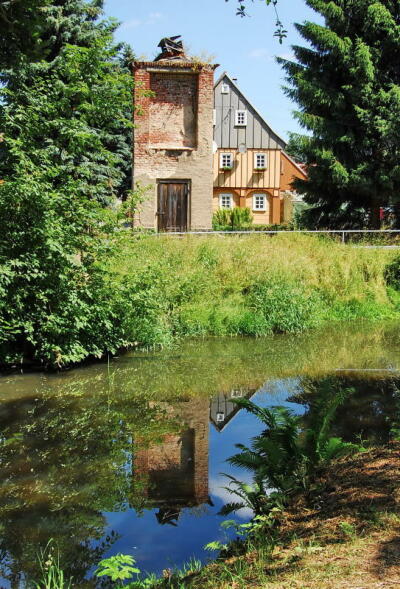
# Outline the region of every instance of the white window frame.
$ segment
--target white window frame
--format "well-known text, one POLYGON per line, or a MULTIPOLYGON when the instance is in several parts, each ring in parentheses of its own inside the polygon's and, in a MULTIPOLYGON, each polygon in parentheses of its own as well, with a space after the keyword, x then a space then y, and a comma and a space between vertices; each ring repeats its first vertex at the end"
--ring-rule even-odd
POLYGON ((247 110, 240 110, 240 109, 235 111, 235 126, 241 126, 243 127, 247 125, 247 110))
POLYGON ((229 84, 225 83, 223 83, 221 89, 221 93, 224 94, 229 94, 230 90, 229 84))
POLYGON ((243 398, 243 392, 239 390, 235 390, 231 391, 231 398, 243 398))
POLYGON ((217 423, 220 423, 224 421, 225 419, 225 413, 223 412, 217 412, 216 415, 216 419, 217 423))
POLYGON ((254 169, 259 170, 267 169, 268 162, 267 155, 266 153, 265 153, 258 152, 254 153, 254 169), (263 158, 264 164, 261 164, 259 160, 263 158))
POLYGON ((233 153, 229 152, 221 152, 220 155, 220 168, 227 168, 232 169, 233 167, 233 153), (229 163, 225 161, 225 159, 229 159, 229 163))
POLYGON ((215 126, 216 125, 217 115, 215 107, 213 110, 213 126, 215 126))
POLYGON ((266 212, 267 210, 267 195, 264 193, 260 192, 258 193, 253 193, 252 198, 252 210, 256 212, 266 212), (263 205, 261 206, 259 205, 258 200, 261 197, 263 197, 263 205))
POLYGON ((220 209, 225 210, 231 210, 233 207, 233 198, 231 193, 220 193, 219 198, 219 205, 220 209), (229 198, 229 206, 224 205, 224 199, 226 199, 229 198))

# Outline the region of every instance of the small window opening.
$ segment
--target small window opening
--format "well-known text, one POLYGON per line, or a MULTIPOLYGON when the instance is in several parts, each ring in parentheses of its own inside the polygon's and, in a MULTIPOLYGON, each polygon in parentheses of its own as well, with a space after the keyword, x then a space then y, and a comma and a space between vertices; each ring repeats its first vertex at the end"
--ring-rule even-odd
POLYGON ((220 158, 220 167, 223 169, 232 169, 233 165, 233 154, 231 153, 221 153, 220 158))
POLYGON ((254 165, 255 169, 257 169, 261 170, 266 169, 267 165, 267 161, 266 154, 262 153, 256 153, 254 157, 254 165))
POLYGON ((228 193, 224 193, 226 194, 220 194, 220 208, 223 209, 232 209, 232 195, 228 193))
POLYGON ((246 126, 247 124, 247 111, 245 110, 237 110, 236 112, 235 121, 235 125, 238 126, 246 126))
POLYGON ((257 193, 253 195, 253 210, 256 211, 266 211, 266 195, 262 193, 257 193))

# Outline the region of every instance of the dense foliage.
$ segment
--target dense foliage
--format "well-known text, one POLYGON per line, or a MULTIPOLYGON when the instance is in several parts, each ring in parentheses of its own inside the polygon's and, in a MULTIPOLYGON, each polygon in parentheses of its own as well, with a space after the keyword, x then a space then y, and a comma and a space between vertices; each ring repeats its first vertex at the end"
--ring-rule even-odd
POLYGON ((250 208, 246 207, 246 208, 235 207, 232 209, 220 209, 214 212, 212 220, 212 228, 217 231, 230 230, 247 230, 251 228, 253 222, 253 218, 251 214, 250 208))
POLYGON ((257 417, 266 429, 260 434, 253 438, 250 447, 240 444, 235 445, 240 451, 227 460, 233 466, 245 469, 253 475, 253 485, 246 484, 229 475, 229 478, 236 488, 226 488, 241 500, 225 504, 220 513, 226 515, 247 506, 257 515, 269 513, 273 508, 285 504, 291 495, 308 489, 317 468, 335 458, 360 450, 360 446, 330 435, 330 428, 337 409, 353 391, 344 389, 333 394, 329 389, 331 382, 327 379, 326 387, 322 381, 321 390, 326 394, 320 394, 313 404, 309 427, 305 429, 300 416, 296 415, 289 409, 283 406, 264 408, 247 399, 235 399, 238 405, 257 417))
POLYGON ((310 46, 293 46, 296 61, 279 60, 285 69, 290 86, 286 92, 300 107, 296 115, 300 125, 312 135, 298 137, 291 141, 298 157, 308 164, 309 181, 296 180, 296 188, 305 195, 305 201, 314 207, 308 212, 310 224, 325 227, 366 225, 377 228, 380 223, 380 207, 397 206, 400 190, 400 144, 399 140, 400 102, 400 82, 398 65, 400 58, 400 8, 397 0, 306 0, 307 4, 324 18, 324 26, 309 21, 295 26, 310 46))
MULTIPOLYGON (((125 343, 119 324, 118 294, 112 286, 110 272, 107 276, 98 264, 109 251, 109 234, 114 225, 111 206, 127 185, 127 167, 130 161, 131 97, 131 76, 122 62, 120 48, 113 43, 114 22, 97 21, 102 2, 87 3, 81 0, 63 2, 41 3, 36 28, 10 64, 3 60, 0 118, 3 133, 0 148, 0 270, 0 362, 40 361, 60 364, 80 360, 91 354, 100 355, 125 343), (40 61, 34 49, 40 47, 40 61)), ((24 19, 29 17, 29 4, 24 7, 15 27, 22 34, 24 19)))
POLYGON ((25 58, 28 62, 43 61, 51 62, 59 55, 66 43, 89 46, 91 42, 97 38, 98 28, 94 25, 102 10, 103 0, 91 0, 87 2, 83 0, 8 0, 0 2, 0 64, 3 75, 5 69, 14 67, 25 58))
POLYGON ((380 319, 398 316, 398 294, 394 291, 388 292, 384 277, 386 265, 394 258, 392 250, 376 250, 343 246, 327 239, 282 232, 275 236, 260 235, 203 237, 191 236, 179 240, 166 236, 126 239, 118 254, 109 260, 110 267, 118 272, 119 278, 116 284, 126 292, 124 329, 129 339, 145 345, 166 344, 178 336, 231 335, 260 335, 297 332, 329 321, 359 319, 380 319))

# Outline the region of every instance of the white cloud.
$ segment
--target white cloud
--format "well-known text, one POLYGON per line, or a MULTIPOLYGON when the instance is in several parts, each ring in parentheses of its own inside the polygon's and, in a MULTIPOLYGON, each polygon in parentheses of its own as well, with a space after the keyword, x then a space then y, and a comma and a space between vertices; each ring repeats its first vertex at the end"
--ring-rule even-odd
POLYGON ((125 30, 130 29, 136 28, 143 25, 152 25, 156 24, 159 20, 163 18, 162 13, 158 12, 150 12, 145 20, 135 19, 130 20, 122 23, 121 28, 125 30))
POLYGON ((163 18, 163 17, 162 13, 158 12, 153 12, 148 15, 148 20, 144 23, 150 25, 156 24, 159 20, 163 18))
POLYGON ((131 19, 133 20, 126 21, 122 23, 121 28, 122 29, 130 29, 135 28, 141 25, 142 23, 142 21, 137 19, 131 19))
POLYGON ((263 48, 255 48, 249 52, 248 56, 253 59, 265 59, 269 61, 273 59, 268 50, 269 49, 263 48))

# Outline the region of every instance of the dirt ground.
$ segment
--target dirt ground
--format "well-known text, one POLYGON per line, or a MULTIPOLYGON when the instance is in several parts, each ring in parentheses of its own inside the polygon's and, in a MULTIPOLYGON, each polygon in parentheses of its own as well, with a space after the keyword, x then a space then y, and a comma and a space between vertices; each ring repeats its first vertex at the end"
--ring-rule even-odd
POLYGON ((274 568, 281 566, 282 577, 278 582, 268 583, 269 587, 290 587, 328 589, 400 588, 400 442, 394 442, 387 446, 342 459, 321 474, 320 482, 325 487, 323 492, 314 491, 309 498, 299 500, 290 509, 282 531, 287 537, 297 537, 289 546, 276 555, 274 568), (304 547, 302 552, 297 548, 299 559, 290 564, 290 555, 296 548, 296 544, 304 547))
POLYGON ((295 501, 286 513, 282 523, 279 546, 275 548, 272 559, 263 557, 258 551, 207 567, 191 587, 212 589, 400 589, 400 442, 394 442, 386 446, 372 449, 354 456, 343 458, 320 472, 315 485, 308 497, 302 497, 295 501))

